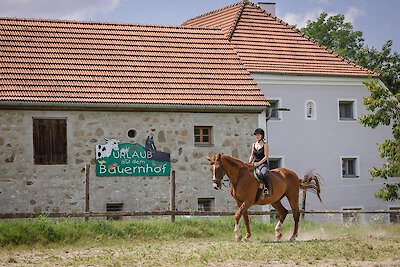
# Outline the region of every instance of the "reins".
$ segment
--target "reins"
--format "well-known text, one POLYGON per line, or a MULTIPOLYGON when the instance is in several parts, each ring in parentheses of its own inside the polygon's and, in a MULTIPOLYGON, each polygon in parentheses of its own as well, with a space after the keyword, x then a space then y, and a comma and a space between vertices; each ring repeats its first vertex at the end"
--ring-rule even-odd
MULTIPOLYGON (((250 169, 240 170, 238 176, 236 183, 236 184, 233 183, 229 177, 230 176, 228 176, 223 164, 222 165, 221 157, 218 161, 219 164, 221 168, 220 169, 221 173, 223 171, 225 171, 225 173, 228 177, 228 180, 225 180, 226 181, 229 181, 229 184, 233 185, 233 187, 235 190, 236 192, 236 185, 238 182, 240 178, 241 177, 251 171, 253 169, 250 169)), ((226 188, 225 184, 221 183, 225 186, 226 188)), ((224 181, 224 180, 221 180, 223 181, 224 181)))

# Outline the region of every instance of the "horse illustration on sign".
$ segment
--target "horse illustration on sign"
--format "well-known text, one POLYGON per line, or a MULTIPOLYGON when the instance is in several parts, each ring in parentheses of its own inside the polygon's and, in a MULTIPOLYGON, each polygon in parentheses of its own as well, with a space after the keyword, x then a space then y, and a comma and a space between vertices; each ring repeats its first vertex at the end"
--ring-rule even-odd
POLYGON ((152 156, 152 159, 157 161, 166 162, 170 162, 170 154, 165 152, 159 151, 158 152, 154 143, 153 137, 150 137, 148 136, 145 143, 146 151, 150 151, 152 156))

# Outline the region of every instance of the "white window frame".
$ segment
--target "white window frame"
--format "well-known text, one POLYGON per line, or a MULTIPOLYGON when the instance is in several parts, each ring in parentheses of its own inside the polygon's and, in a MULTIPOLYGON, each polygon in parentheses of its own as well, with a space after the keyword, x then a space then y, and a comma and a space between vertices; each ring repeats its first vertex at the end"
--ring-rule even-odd
MULTIPOLYGON (((342 207, 341 210, 344 211, 350 210, 359 211, 363 211, 364 207, 360 206, 354 206, 352 207, 342 207)), ((360 223, 364 222, 364 214, 356 214, 357 218, 358 216, 358 222, 356 223, 360 223)), ((344 222, 344 213, 342 213, 342 223, 352 223, 350 222, 344 222)))
POLYGON ((271 160, 269 159, 278 160, 279 158, 281 165, 280 167, 285 167, 285 160, 283 155, 271 155, 267 158, 269 158, 268 162, 269 161, 271 160))
MULTIPOLYGON (((276 97, 268 97, 267 101, 277 102, 277 108, 281 108, 282 106, 282 98, 276 97)), ((278 110, 277 112, 278 116, 277 118, 275 117, 271 117, 269 121, 274 122, 282 122, 283 120, 282 112, 278 110)), ((268 109, 267 107, 267 112, 269 112, 268 109)))
POLYGON ((310 99, 305 102, 305 119, 308 120, 317 120, 317 107, 315 101, 310 99), (314 111, 313 109, 313 112, 312 117, 308 117, 308 104, 311 103, 312 103, 314 111))
MULTIPOLYGON (((275 208, 271 207, 269 211, 271 212, 275 212, 275 214, 271 214, 270 217, 270 222, 276 223, 275 222, 279 221, 279 217, 280 217, 278 212, 277 212, 275 208)), ((269 206, 271 205, 267 205, 265 206, 269 206)), ((263 205, 262 207, 264 207, 263 205)))
MULTIPOLYGON (((390 205, 389 207, 388 205, 388 210, 398 210, 399 214, 400 212, 400 206, 390 205)), ((388 222, 390 223, 394 223, 390 221, 391 214, 389 214, 388 222)), ((398 222, 395 222, 396 224, 400 224, 400 217, 398 222)))
POLYGON ((359 156, 340 156, 340 176, 342 180, 356 179, 360 179, 360 161, 359 156), (342 169, 342 163, 343 159, 354 159, 356 160, 355 165, 355 169, 356 175, 354 176, 343 176, 342 169))
POLYGON ((349 98, 341 98, 337 99, 337 114, 338 122, 353 122, 357 121, 358 116, 357 109, 357 99, 349 98), (353 118, 351 119, 341 119, 340 116, 340 103, 342 102, 352 102, 353 114, 353 118))

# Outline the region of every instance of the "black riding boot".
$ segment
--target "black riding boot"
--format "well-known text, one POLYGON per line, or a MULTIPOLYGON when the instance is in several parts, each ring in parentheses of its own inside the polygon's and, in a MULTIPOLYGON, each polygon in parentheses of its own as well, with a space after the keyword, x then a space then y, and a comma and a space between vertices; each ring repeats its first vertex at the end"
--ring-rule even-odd
POLYGON ((268 170, 264 175, 264 186, 263 195, 265 196, 269 196, 270 183, 269 172, 268 170))

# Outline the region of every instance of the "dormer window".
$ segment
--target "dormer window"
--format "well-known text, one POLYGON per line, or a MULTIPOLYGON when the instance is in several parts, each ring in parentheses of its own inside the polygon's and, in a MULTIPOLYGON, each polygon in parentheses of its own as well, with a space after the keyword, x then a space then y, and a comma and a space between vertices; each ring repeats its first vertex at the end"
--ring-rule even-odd
POLYGON ((305 118, 308 120, 315 120, 316 118, 316 106, 314 101, 310 100, 306 102, 305 109, 305 118))

